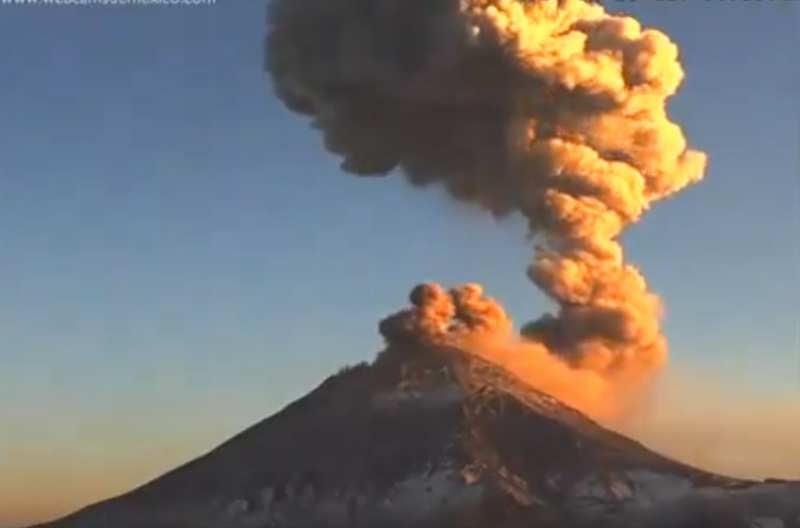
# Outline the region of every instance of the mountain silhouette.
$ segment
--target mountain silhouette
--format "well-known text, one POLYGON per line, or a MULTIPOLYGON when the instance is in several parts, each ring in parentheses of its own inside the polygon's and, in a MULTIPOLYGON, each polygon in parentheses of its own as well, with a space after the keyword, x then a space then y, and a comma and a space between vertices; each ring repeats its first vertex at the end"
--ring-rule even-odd
POLYGON ((772 481, 757 482, 724 477, 676 462, 600 425, 552 397, 526 385, 499 367, 452 348, 398 349, 384 351, 373 364, 347 368, 326 380, 314 391, 199 458, 125 495, 91 506, 41 528, 328 528, 343 527, 496 528, 549 527, 800 528, 800 482, 772 481))

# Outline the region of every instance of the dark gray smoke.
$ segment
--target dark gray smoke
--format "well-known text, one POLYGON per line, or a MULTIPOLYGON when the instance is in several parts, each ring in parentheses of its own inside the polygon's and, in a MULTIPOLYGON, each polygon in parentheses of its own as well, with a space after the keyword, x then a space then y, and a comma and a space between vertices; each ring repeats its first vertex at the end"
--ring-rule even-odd
POLYGON ((561 307, 556 315, 547 315, 527 327, 526 336, 565 358, 574 366, 605 374, 652 371, 664 361, 667 346, 660 329, 660 303, 635 267, 625 263, 618 235, 655 202, 702 178, 706 156, 688 149, 681 129, 667 118, 666 102, 683 80, 676 47, 662 32, 643 28, 632 18, 608 15, 600 5, 579 0, 272 0, 265 56, 277 95, 293 110, 310 117, 329 150, 342 158, 342 169, 361 176, 400 173, 415 185, 440 184, 456 199, 478 205, 499 216, 516 211, 524 214, 540 243, 528 275, 561 307))

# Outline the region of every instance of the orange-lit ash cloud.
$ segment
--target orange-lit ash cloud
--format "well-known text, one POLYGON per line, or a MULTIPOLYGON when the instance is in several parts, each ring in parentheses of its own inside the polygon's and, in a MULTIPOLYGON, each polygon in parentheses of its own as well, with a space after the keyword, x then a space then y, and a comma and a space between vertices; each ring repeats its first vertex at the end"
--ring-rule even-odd
POLYGON ((755 385, 744 374, 738 379, 721 379, 714 369, 682 369, 677 366, 658 378, 651 397, 642 400, 641 407, 613 424, 615 428, 646 443, 650 447, 693 465, 727 475, 746 478, 780 478, 797 480, 800 476, 800 447, 796 442, 800 435, 800 405, 797 392, 766 391, 755 385))
POLYGON ((514 334, 512 322, 500 304, 483 294, 482 288, 476 284, 466 284, 447 291, 437 284, 423 284, 416 287, 409 296, 413 306, 381 321, 380 330, 390 347, 424 347, 434 345, 450 346, 475 355, 499 365, 535 387, 551 394, 568 404, 601 419, 614 420, 627 410, 628 392, 636 385, 628 372, 603 373, 571 364, 563 357, 554 353, 542 343, 514 334))
POLYGON ((343 158, 342 168, 359 175, 383 175, 397 168, 413 185, 440 184, 457 200, 474 204, 499 216, 516 211, 525 215, 538 245, 527 275, 559 308, 523 328, 524 339, 510 336, 510 325, 501 308, 482 297, 477 287, 459 288, 449 295, 432 286, 414 292, 415 307, 398 326, 424 333, 441 332, 457 311, 458 327, 483 330, 460 337, 463 345, 507 365, 530 382, 595 415, 612 415, 621 391, 645 382, 666 360, 667 345, 660 326, 661 304, 637 269, 625 261, 619 236, 654 204, 702 178, 706 162, 705 154, 689 149, 681 129, 667 115, 666 104, 684 78, 676 47, 663 32, 642 28, 634 18, 609 15, 602 6, 580 0, 276 0, 272 3, 266 62, 278 94, 290 109, 311 116, 328 149, 343 158))

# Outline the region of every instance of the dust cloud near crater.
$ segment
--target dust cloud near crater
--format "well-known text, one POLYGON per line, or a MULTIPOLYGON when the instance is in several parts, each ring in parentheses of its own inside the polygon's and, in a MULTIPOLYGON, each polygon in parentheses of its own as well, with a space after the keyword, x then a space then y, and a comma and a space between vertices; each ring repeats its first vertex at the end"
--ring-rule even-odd
POLYGON ((626 261, 619 237, 626 228, 642 218, 651 205, 702 179, 707 156, 689 147, 680 127, 668 118, 667 103, 684 79, 677 46, 661 31, 645 28, 634 18, 610 14, 599 4, 577 0, 272 0, 268 20, 265 62, 276 92, 289 109, 309 117, 328 150, 341 158, 344 171, 361 176, 400 174, 416 186, 440 185, 455 199, 502 216, 516 211, 524 215, 536 245, 527 275, 559 308, 524 325, 521 336, 511 336, 511 324, 500 305, 484 297, 477 284, 458 288, 449 293, 432 284, 414 290, 411 310, 385 322, 383 332, 390 340, 414 332, 427 339, 456 319, 462 345, 505 365, 535 385, 598 417, 617 414, 620 396, 633 387, 645 385, 666 361, 667 343, 661 329, 661 303, 637 268, 626 261))

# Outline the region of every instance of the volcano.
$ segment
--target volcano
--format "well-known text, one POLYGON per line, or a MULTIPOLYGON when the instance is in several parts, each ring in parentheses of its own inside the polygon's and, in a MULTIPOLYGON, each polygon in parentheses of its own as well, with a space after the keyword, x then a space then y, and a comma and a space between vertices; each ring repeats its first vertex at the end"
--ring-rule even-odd
POLYGON ((431 528, 601 527, 800 528, 800 482, 739 480, 712 474, 661 456, 632 440, 607 429, 549 395, 531 388, 498 366, 448 346, 406 351, 391 346, 374 363, 347 368, 326 380, 316 390, 201 457, 125 495, 98 504, 41 527, 54 528, 262 528, 408 527, 431 528))

